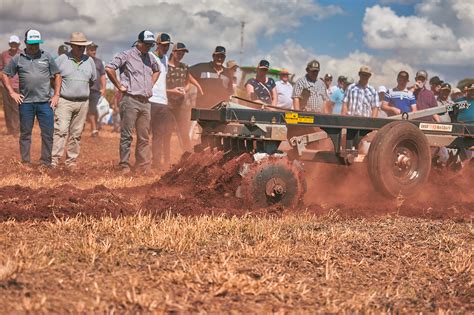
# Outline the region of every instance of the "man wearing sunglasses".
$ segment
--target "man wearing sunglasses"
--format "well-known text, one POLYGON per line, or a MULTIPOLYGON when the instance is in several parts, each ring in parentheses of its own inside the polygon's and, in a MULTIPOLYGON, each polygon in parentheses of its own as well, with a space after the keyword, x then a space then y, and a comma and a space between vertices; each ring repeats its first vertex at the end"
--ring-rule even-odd
POLYGON ((129 161, 131 150, 131 145, 133 138, 133 129, 136 129, 137 141, 135 156, 136 156, 136 167, 138 171, 147 172, 150 166, 150 156, 149 137, 151 110, 149 99, 153 94, 152 89, 160 74, 159 69, 159 65, 149 52, 155 43, 155 36, 151 31, 145 30, 138 35, 138 39, 130 49, 116 55, 110 63, 106 65, 106 72, 110 80, 119 91, 123 93, 123 97, 120 103, 120 114, 122 123, 121 127, 120 146, 120 160, 119 165, 121 172, 125 174, 130 172, 130 165, 129 161), (120 71, 120 80, 117 78, 116 69, 120 71))

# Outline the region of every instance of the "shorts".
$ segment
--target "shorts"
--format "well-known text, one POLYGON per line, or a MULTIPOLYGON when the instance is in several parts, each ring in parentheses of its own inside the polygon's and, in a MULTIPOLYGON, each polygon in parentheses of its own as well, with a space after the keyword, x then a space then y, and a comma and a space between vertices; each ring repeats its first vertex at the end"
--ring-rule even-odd
POLYGON ((88 115, 93 115, 98 116, 98 111, 97 106, 99 102, 101 95, 102 94, 98 91, 92 91, 91 89, 89 99, 89 104, 88 115))

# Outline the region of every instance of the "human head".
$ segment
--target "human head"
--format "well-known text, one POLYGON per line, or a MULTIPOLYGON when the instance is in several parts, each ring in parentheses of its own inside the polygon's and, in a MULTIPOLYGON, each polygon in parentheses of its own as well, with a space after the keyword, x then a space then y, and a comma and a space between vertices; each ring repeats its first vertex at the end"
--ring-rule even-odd
POLYGON ((11 35, 9 39, 9 45, 11 50, 15 50, 16 52, 20 46, 20 40, 18 36, 14 35, 11 35))
POLYGON ((235 73, 239 67, 236 61, 234 60, 229 60, 228 62, 227 60, 226 67, 233 73, 235 73))
POLYGON ((312 60, 308 62, 306 69, 307 74, 309 78, 313 81, 317 80, 320 69, 320 63, 316 60, 312 60))
POLYGON ((440 91, 441 86, 443 83, 443 81, 437 76, 433 76, 429 81, 432 93, 438 94, 440 91))
POLYGON ((474 99, 474 83, 471 83, 471 84, 466 87, 465 86, 466 94, 466 98, 469 99, 474 99))
POLYGON ((224 63, 226 56, 226 51, 225 47, 221 46, 216 46, 216 47, 212 55, 213 61, 214 64, 220 67, 222 67, 224 63))
POLYGON ((458 88, 453 88, 451 91, 451 98, 454 102, 455 101, 462 97, 463 95, 462 91, 458 88))
POLYGON ((402 70, 402 71, 399 72, 397 76, 397 83, 400 88, 405 89, 409 81, 409 75, 407 71, 402 70))
POLYGON ((157 51, 162 55, 168 54, 167 53, 170 47, 170 44, 174 44, 171 41, 170 35, 166 33, 158 33, 156 37, 157 51))
POLYGON ((451 92, 451 86, 450 84, 445 82, 446 83, 442 83, 439 90, 439 94, 440 98, 444 99, 444 100, 448 99, 449 96, 451 92))
POLYGON ((338 77, 337 82, 338 87, 343 88, 344 88, 345 84, 346 86, 346 82, 347 78, 344 76, 342 75, 338 77))
POLYGON ((185 54, 186 53, 190 52, 189 51, 184 43, 180 42, 176 42, 178 43, 174 44, 172 50, 171 55, 173 59, 179 62, 180 61, 181 61, 185 54))
POLYGON ((84 52, 86 47, 92 43, 91 41, 88 41, 84 33, 80 32, 72 32, 71 35, 70 40, 66 42, 63 43, 70 46, 72 55, 77 56, 81 56, 84 52))
POLYGON ((63 44, 61 45, 59 45, 57 50, 58 56, 62 55, 63 54, 68 53, 69 50, 67 46, 63 44))
POLYGON ((326 86, 328 88, 330 87, 332 82, 333 78, 332 74, 328 73, 326 74, 325 75, 323 79, 326 86))
POLYGON ((93 42, 89 45, 88 44, 86 51, 89 56, 95 58, 96 56, 98 45, 93 42))
POLYGON ((39 50, 39 44, 42 44, 43 42, 40 32, 36 30, 28 30, 25 34, 25 40, 26 48, 30 53, 34 54, 38 52, 39 50))
POLYGON ((257 75, 265 76, 267 73, 270 67, 270 63, 266 60, 260 60, 257 67, 257 75))
POLYGON ((282 69, 281 70, 279 76, 281 81, 286 82, 290 81, 289 80, 289 76, 290 74, 288 69, 284 68, 282 69))
POLYGON ((142 53, 147 53, 155 44, 155 38, 154 34, 150 31, 146 30, 144 30, 138 34, 138 39, 134 44, 138 50, 142 53))
POLYGON ((362 85, 367 85, 370 78, 372 74, 372 71, 370 67, 368 66, 362 66, 359 71, 359 83, 362 85))
POLYGON ((417 71, 415 78, 416 83, 416 87, 419 88, 423 87, 425 84, 427 80, 428 76, 427 72, 424 70, 421 70, 417 71))
POLYGON ((385 86, 381 85, 381 87, 380 85, 377 91, 379 96, 380 101, 381 99, 382 101, 385 97, 385 93, 389 92, 388 91, 388 90, 385 86))
POLYGON ((354 83, 354 79, 351 77, 345 77, 344 86, 344 90, 346 90, 350 85, 354 83))

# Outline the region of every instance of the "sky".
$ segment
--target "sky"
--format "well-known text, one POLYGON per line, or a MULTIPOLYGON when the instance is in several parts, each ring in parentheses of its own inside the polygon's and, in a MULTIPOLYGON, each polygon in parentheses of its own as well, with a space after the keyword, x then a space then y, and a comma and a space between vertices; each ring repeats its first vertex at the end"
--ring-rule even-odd
POLYGON ((58 46, 69 39, 71 32, 80 31, 99 45, 98 56, 107 62, 118 52, 129 49, 140 31, 147 29, 155 33, 168 32, 174 42, 184 42, 190 51, 183 61, 189 64, 209 61, 215 45, 223 45, 228 49, 227 60, 234 59, 245 65, 256 65, 260 59, 268 59, 273 67, 287 68, 298 76, 303 76, 307 62, 316 58, 321 64, 321 76, 330 72, 334 77, 345 75, 356 79, 359 67, 366 64, 373 69, 372 85, 396 86, 396 74, 401 70, 409 71, 412 80, 417 70, 426 69, 430 77, 438 74, 441 79, 454 84, 465 77, 474 77, 474 1, 460 0, 348 0, 340 1, 318 0, 200 0, 163 1, 150 0, 0 0, 0 45, 3 41, 6 50, 9 36, 15 34, 22 38, 27 29, 37 29, 42 33, 45 43, 41 48, 55 55, 58 46), (245 22, 243 55, 241 53, 241 21, 245 22))

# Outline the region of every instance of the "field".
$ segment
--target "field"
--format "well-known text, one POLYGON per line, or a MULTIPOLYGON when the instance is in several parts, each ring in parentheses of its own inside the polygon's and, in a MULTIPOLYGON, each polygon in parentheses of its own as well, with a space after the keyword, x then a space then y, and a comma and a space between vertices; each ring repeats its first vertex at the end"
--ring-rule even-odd
MULTIPOLYGON (((160 313, 164 312, 251 313, 326 313, 347 312, 388 313, 472 313, 474 309, 473 253, 474 229, 473 166, 458 175, 433 172, 430 184, 415 198, 389 201, 377 195, 367 180, 363 166, 352 168, 320 166, 307 167, 308 191, 304 205, 296 209, 286 209, 276 206, 265 209, 246 210, 230 193, 235 179, 230 176, 233 165, 205 166, 215 155, 202 159, 202 167, 182 172, 185 162, 167 172, 161 170, 152 175, 121 175, 115 169, 118 159, 118 135, 105 128, 99 138, 91 138, 86 128, 78 169, 49 169, 20 165, 17 138, 4 135, 3 121, 0 117, 0 256, 0 307, 3 313, 160 313)), ((37 129, 33 139, 33 158, 37 160, 39 151, 39 133, 37 129)), ((181 151, 173 152, 174 163, 178 163, 181 151)))

